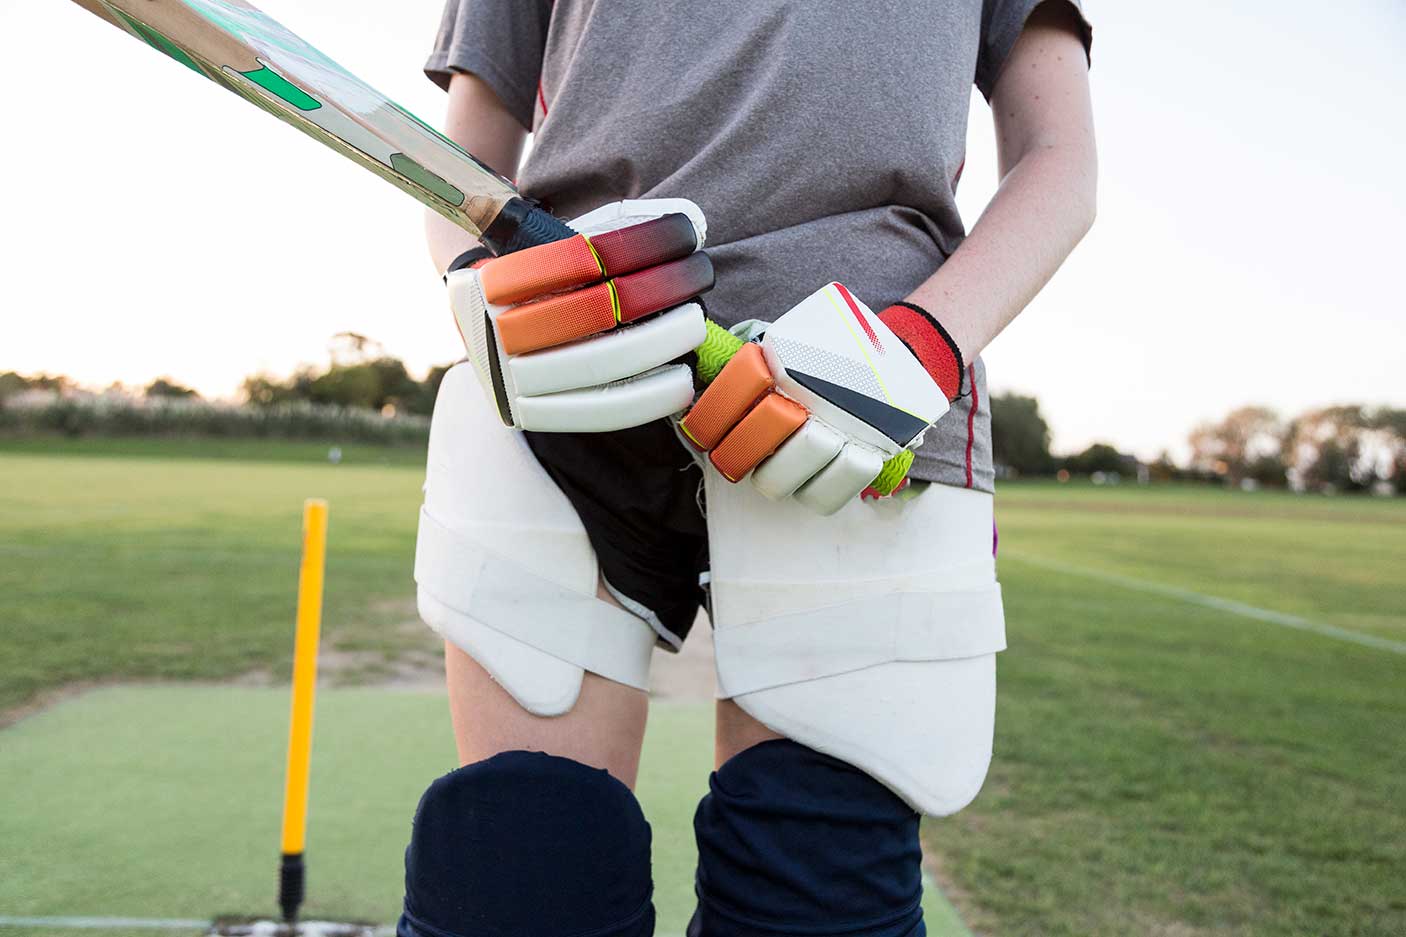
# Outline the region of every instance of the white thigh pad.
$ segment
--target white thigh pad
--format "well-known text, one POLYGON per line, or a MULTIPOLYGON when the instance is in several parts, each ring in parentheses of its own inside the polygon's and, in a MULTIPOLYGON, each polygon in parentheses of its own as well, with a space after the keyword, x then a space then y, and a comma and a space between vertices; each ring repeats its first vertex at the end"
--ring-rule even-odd
POLYGON ((575 705, 585 670, 640 689, 647 688, 649 663, 656 635, 643 620, 597 597, 598 567, 586 533, 572 506, 535 459, 522 436, 502 426, 465 364, 446 373, 434 410, 415 566, 419 610, 427 625, 474 658, 529 712, 545 716, 564 714, 575 705))
POLYGON ((995 654, 1005 648, 1004 619, 992 554, 992 500, 990 494, 932 484, 910 499, 851 500, 829 518, 818 515, 795 499, 769 501, 750 486, 732 485, 709 465, 705 470, 711 555, 711 603, 719 692, 777 733, 861 768, 923 813, 946 816, 967 804, 978 792, 990 762, 994 724, 995 654))

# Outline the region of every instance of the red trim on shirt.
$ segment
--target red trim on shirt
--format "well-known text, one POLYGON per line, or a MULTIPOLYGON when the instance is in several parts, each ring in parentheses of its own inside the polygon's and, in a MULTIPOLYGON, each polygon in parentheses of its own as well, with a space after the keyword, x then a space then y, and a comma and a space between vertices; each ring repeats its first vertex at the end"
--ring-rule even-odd
POLYGON ((837 282, 834 285, 847 304, 876 351, 883 354, 884 350, 876 333, 860 311, 856 302, 848 290, 841 284, 837 282))
POLYGON ((537 91, 538 102, 541 108, 544 119, 548 110, 541 81, 539 80, 537 91))
POLYGON ((974 439, 974 421, 979 405, 979 392, 975 380, 974 365, 968 367, 968 374, 971 387, 971 394, 970 407, 967 422, 967 439, 965 456, 966 488, 973 488, 973 470, 972 466, 974 439))

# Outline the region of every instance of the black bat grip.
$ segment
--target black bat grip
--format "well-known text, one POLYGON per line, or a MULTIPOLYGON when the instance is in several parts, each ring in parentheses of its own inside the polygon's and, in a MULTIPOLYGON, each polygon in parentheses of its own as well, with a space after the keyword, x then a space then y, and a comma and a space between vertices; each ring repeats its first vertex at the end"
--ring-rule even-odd
POLYGON ((524 198, 514 197, 505 204, 499 214, 483 233, 479 240, 497 256, 531 247, 573 237, 576 233, 566 224, 538 205, 524 198))

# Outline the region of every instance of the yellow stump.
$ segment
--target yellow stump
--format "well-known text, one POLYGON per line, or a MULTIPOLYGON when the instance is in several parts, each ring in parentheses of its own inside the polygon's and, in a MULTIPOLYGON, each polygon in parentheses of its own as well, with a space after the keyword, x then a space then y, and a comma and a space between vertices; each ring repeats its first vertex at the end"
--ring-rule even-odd
POLYGON ((279 901, 286 920, 293 920, 303 897, 303 870, 302 855, 305 846, 311 740, 324 577, 328 505, 323 499, 308 499, 304 504, 302 557, 299 578, 293 668, 290 725, 282 824, 280 890, 279 901))

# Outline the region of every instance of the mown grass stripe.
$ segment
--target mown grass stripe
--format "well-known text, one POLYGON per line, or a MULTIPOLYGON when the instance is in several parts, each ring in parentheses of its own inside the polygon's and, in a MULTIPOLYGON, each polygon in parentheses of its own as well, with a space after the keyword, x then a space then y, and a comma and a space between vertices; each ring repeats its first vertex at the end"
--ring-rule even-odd
POLYGON ((1011 550, 1001 550, 1001 557, 1058 572, 1096 580, 1147 593, 1160 595, 1216 610, 1397 654, 1406 655, 1406 643, 1236 601, 1152 581, 1070 564, 1011 550))

